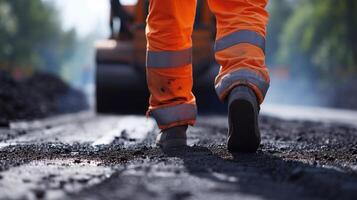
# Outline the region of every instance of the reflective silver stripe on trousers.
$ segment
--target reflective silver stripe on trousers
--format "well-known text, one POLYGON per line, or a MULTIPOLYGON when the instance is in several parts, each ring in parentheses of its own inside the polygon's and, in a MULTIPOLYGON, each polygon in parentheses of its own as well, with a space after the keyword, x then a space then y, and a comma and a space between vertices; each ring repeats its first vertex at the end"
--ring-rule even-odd
POLYGON ((216 41, 215 46, 215 52, 217 52, 241 43, 248 43, 256 46, 262 49, 265 54, 265 38, 260 35, 257 32, 253 31, 245 30, 241 30, 236 32, 235 32, 228 35, 216 41))
POLYGON ((174 67, 178 67, 187 65, 192 63, 192 48, 187 49, 178 51, 153 51, 147 50, 147 55, 146 66, 150 68, 159 68, 174 67))
POLYGON ((156 109, 152 111, 151 110, 151 114, 155 119, 158 125, 169 125, 173 123, 188 120, 192 120, 196 119, 197 111, 197 109, 195 105, 189 104, 181 104, 179 105, 162 108, 156 109))
POLYGON ((223 77, 220 82, 216 85, 215 90, 216 88, 216 93, 220 96, 228 89, 234 84, 238 82, 246 83, 248 84, 249 83, 254 85, 260 90, 264 97, 265 97, 269 87, 269 83, 266 82, 263 77, 256 73, 246 69, 241 69, 243 70, 238 70, 234 72, 228 74, 223 77))

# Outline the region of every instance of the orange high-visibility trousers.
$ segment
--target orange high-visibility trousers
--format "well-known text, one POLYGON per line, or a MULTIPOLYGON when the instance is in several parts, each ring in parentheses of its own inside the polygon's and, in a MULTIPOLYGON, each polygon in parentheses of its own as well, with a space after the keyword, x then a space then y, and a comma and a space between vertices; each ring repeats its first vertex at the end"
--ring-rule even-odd
MULTIPOLYGON (((150 105, 148 113, 155 118, 160 129, 165 129, 181 125, 193 125, 195 121, 197 112, 195 98, 192 92, 192 57, 191 53, 192 43, 191 37, 193 29, 196 7, 196 0, 150 0, 149 11, 147 19, 146 33, 148 45, 147 50, 147 82, 151 94, 150 105)), ((217 23, 217 30, 216 43, 214 48, 216 61, 221 65, 220 70, 215 82, 215 89, 220 99, 224 101, 234 87, 241 85, 245 85, 249 87, 255 92, 258 102, 262 103, 269 86, 269 77, 268 70, 265 64, 265 40, 268 15, 266 10, 267 0, 207 0, 211 11, 215 14, 217 23)))

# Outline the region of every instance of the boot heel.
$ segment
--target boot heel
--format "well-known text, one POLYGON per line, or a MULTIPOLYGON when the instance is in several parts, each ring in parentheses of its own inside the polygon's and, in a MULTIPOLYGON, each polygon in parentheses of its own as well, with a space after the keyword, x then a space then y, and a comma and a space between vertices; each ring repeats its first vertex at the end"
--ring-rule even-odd
POLYGON ((229 126, 227 146, 229 151, 234 152, 255 152, 258 148, 261 141, 259 128, 258 123, 258 115, 259 109, 257 103, 256 97, 254 93, 250 88, 244 86, 240 86, 231 91, 229 98, 229 106, 228 110, 229 126))

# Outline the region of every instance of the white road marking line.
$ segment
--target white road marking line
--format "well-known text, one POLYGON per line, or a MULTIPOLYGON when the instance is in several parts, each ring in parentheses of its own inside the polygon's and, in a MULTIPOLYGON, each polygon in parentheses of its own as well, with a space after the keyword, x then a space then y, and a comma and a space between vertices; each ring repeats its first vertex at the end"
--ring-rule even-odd
POLYGON ((145 138, 147 134, 155 129, 155 123, 153 119, 142 116, 98 116, 98 117, 82 122, 76 123, 72 123, 56 126, 46 129, 30 131, 24 135, 6 141, 0 142, 0 149, 11 145, 22 144, 27 144, 60 143, 68 144, 81 143, 89 143, 94 145, 109 144, 114 141, 116 137, 120 137, 124 131, 128 135, 126 136, 137 140, 141 140, 145 138))
POLYGON ((326 122, 334 122, 347 124, 357 126, 357 111, 341 109, 337 109, 317 107, 297 106, 282 105, 266 104, 262 104, 262 114, 270 116, 278 117, 283 119, 296 120, 306 120, 326 122))
POLYGON ((94 142, 93 143, 92 145, 103 145, 112 143, 115 139, 117 137, 123 136, 122 135, 124 131, 128 134, 128 137, 134 139, 139 140, 143 140, 148 134, 149 133, 154 130, 155 126, 155 124, 154 120, 150 118, 140 117, 128 116, 130 117, 121 118, 118 122, 116 127, 111 131, 107 133, 94 142))

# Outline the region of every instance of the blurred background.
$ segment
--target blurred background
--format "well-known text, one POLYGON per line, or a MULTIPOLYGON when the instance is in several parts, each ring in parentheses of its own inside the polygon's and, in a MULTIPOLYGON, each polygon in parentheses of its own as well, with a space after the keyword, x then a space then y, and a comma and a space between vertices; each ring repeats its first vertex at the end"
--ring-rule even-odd
MULTIPOLYGON (((0 0, 0 124, 12 120, 37 118, 88 109, 95 109, 96 71, 96 41, 112 37, 109 20, 111 15, 110 0, 0 0)), ((272 77, 271 87, 266 100, 266 104, 284 104, 329 107, 349 109, 357 109, 357 2, 349 0, 322 0, 318 1, 302 0, 270 0, 268 8, 270 12, 270 20, 267 39, 267 61, 272 77)), ((135 7, 127 5, 136 5, 137 0, 121 0, 122 5, 136 15, 135 7)), ((203 97, 210 107, 219 106, 216 99, 212 100, 203 97)), ((213 83, 209 83, 210 90, 213 91, 213 83)), ((114 20, 114 25, 122 23, 114 20)), ((147 97, 147 91, 142 93, 147 97)), ((208 98, 217 98, 212 95, 208 98)), ((130 88, 129 84, 123 86, 130 88)), ((113 43, 107 43, 108 47, 113 43)))

